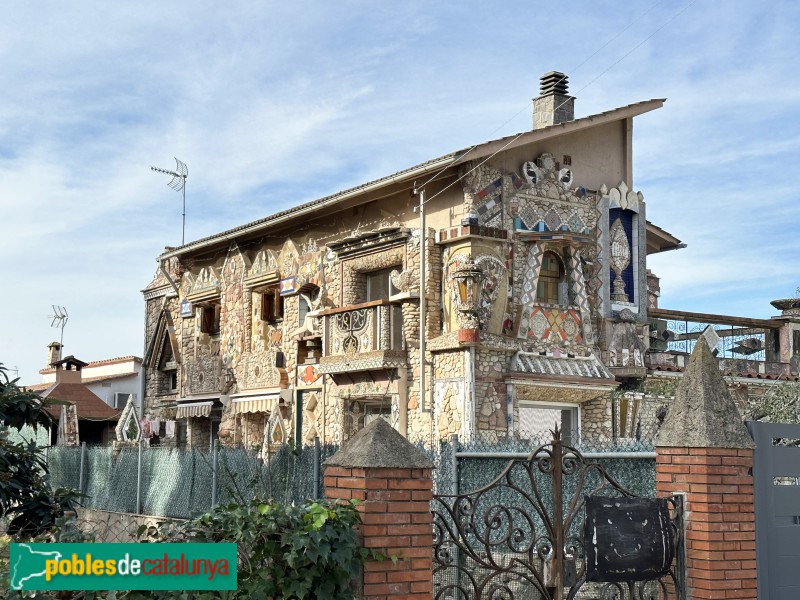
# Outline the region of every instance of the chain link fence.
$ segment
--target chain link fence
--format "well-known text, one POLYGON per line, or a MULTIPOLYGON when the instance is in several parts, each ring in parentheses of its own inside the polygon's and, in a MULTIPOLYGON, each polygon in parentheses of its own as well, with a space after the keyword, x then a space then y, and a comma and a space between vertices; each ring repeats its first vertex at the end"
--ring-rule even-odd
MULTIPOLYGON (((551 434, 542 434, 535 438, 526 440, 496 441, 476 440, 464 443, 455 435, 448 442, 441 442, 437 455, 432 457, 436 466, 434 486, 436 494, 468 493, 486 486, 499 476, 511 459, 524 459, 540 446, 550 443, 552 438, 551 434)), ((651 442, 640 440, 593 440, 585 444, 578 439, 569 444, 574 447, 589 461, 600 464, 609 476, 621 486, 637 496, 655 496, 655 450, 651 442)))
MULTIPOLYGON (((188 518, 201 514, 218 503, 247 502, 254 498, 270 498, 285 505, 324 497, 323 479, 324 461, 335 453, 338 447, 329 443, 294 449, 286 445, 274 452, 265 454, 241 448, 218 448, 216 454, 205 450, 150 447, 117 449, 109 447, 48 447, 47 456, 52 486, 78 489, 85 495, 82 503, 84 508, 179 518, 188 518)), ((463 442, 456 436, 434 448, 417 445, 434 463, 434 493, 439 494, 466 493, 483 487, 498 477, 511 459, 525 458, 536 448, 550 441, 550 434, 541 434, 538 438, 497 442, 481 440, 463 442)), ((637 440, 608 440, 583 443, 578 439, 571 442, 587 459, 598 462, 620 486, 639 496, 652 496, 655 492, 655 453, 651 442, 637 440)))
POLYGON ((89 509, 180 518, 188 518, 201 514, 218 503, 247 502, 254 498, 268 498, 282 504, 322 498, 324 494, 322 474, 324 461, 336 451, 335 445, 317 445, 296 449, 285 446, 276 452, 266 454, 238 448, 218 448, 215 452, 193 449, 146 447, 122 448, 81 446, 77 448, 56 446, 47 448, 47 459, 52 487, 74 488, 84 494, 81 504, 89 509))

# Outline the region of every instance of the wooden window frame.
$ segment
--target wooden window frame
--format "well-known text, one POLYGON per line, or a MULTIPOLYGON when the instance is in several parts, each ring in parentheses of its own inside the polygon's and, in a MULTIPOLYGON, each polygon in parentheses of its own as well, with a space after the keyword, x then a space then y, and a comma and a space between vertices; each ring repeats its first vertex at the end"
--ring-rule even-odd
POLYGON ((539 276, 537 284, 536 297, 537 302, 545 304, 560 304, 560 288, 565 280, 565 271, 563 259, 555 252, 548 250, 543 253, 539 276), (552 262, 557 263, 557 274, 551 266, 552 262))
POLYGON ((200 332, 213 337, 220 335, 220 325, 221 305, 218 303, 208 303, 201 306, 200 327, 200 332))
POLYGON ((272 286, 261 291, 261 319, 268 323, 276 323, 282 321, 284 317, 284 297, 280 295, 279 286, 272 286))

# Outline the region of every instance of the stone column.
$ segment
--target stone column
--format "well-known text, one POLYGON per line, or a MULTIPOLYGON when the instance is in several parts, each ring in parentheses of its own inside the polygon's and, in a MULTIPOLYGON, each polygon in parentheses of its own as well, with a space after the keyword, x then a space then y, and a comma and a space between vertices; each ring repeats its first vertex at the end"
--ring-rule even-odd
POLYGON ((387 557, 398 556, 399 561, 368 559, 364 566, 361 593, 357 596, 368 600, 386 600, 399 597, 430 600, 432 592, 432 554, 433 550, 432 517, 430 506, 432 495, 431 461, 398 433, 384 419, 376 419, 345 444, 343 448, 325 463, 324 478, 326 497, 339 500, 357 499, 363 502, 357 507, 361 513, 362 524, 360 529, 365 549, 376 550, 387 557))
POLYGON ((756 599, 756 564, 752 465, 754 444, 720 374, 717 361, 702 336, 697 342, 663 426, 656 441, 656 486, 658 495, 686 494, 686 550, 688 599, 756 599))

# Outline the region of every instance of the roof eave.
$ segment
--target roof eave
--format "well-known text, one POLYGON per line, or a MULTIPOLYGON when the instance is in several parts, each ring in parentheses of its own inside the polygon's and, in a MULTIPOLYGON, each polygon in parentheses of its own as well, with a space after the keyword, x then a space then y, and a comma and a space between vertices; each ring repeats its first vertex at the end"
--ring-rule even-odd
POLYGON ((662 107, 666 99, 652 99, 555 125, 493 140, 479 144, 470 149, 463 149, 388 176, 276 214, 190 243, 161 254, 158 258, 159 262, 214 246, 273 227, 366 193, 377 190, 389 185, 406 181, 437 170, 458 165, 471 160, 479 159, 500 151, 507 150, 535 142, 634 117, 662 107))

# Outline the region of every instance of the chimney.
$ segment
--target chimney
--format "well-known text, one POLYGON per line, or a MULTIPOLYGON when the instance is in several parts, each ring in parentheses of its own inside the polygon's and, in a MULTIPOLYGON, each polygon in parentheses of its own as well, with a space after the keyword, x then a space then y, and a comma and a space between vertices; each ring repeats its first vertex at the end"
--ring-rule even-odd
POLYGON ((533 129, 538 129, 557 124, 563 123, 574 119, 574 97, 568 95, 568 77, 564 74, 554 70, 543 75, 540 79, 540 96, 533 99, 533 129))
POLYGON ((65 358, 56 365, 56 383, 82 383, 82 368, 88 364, 70 355, 65 358))
POLYGON ((47 367, 51 367, 56 363, 61 360, 62 345, 58 342, 53 341, 48 346, 48 350, 47 367))

